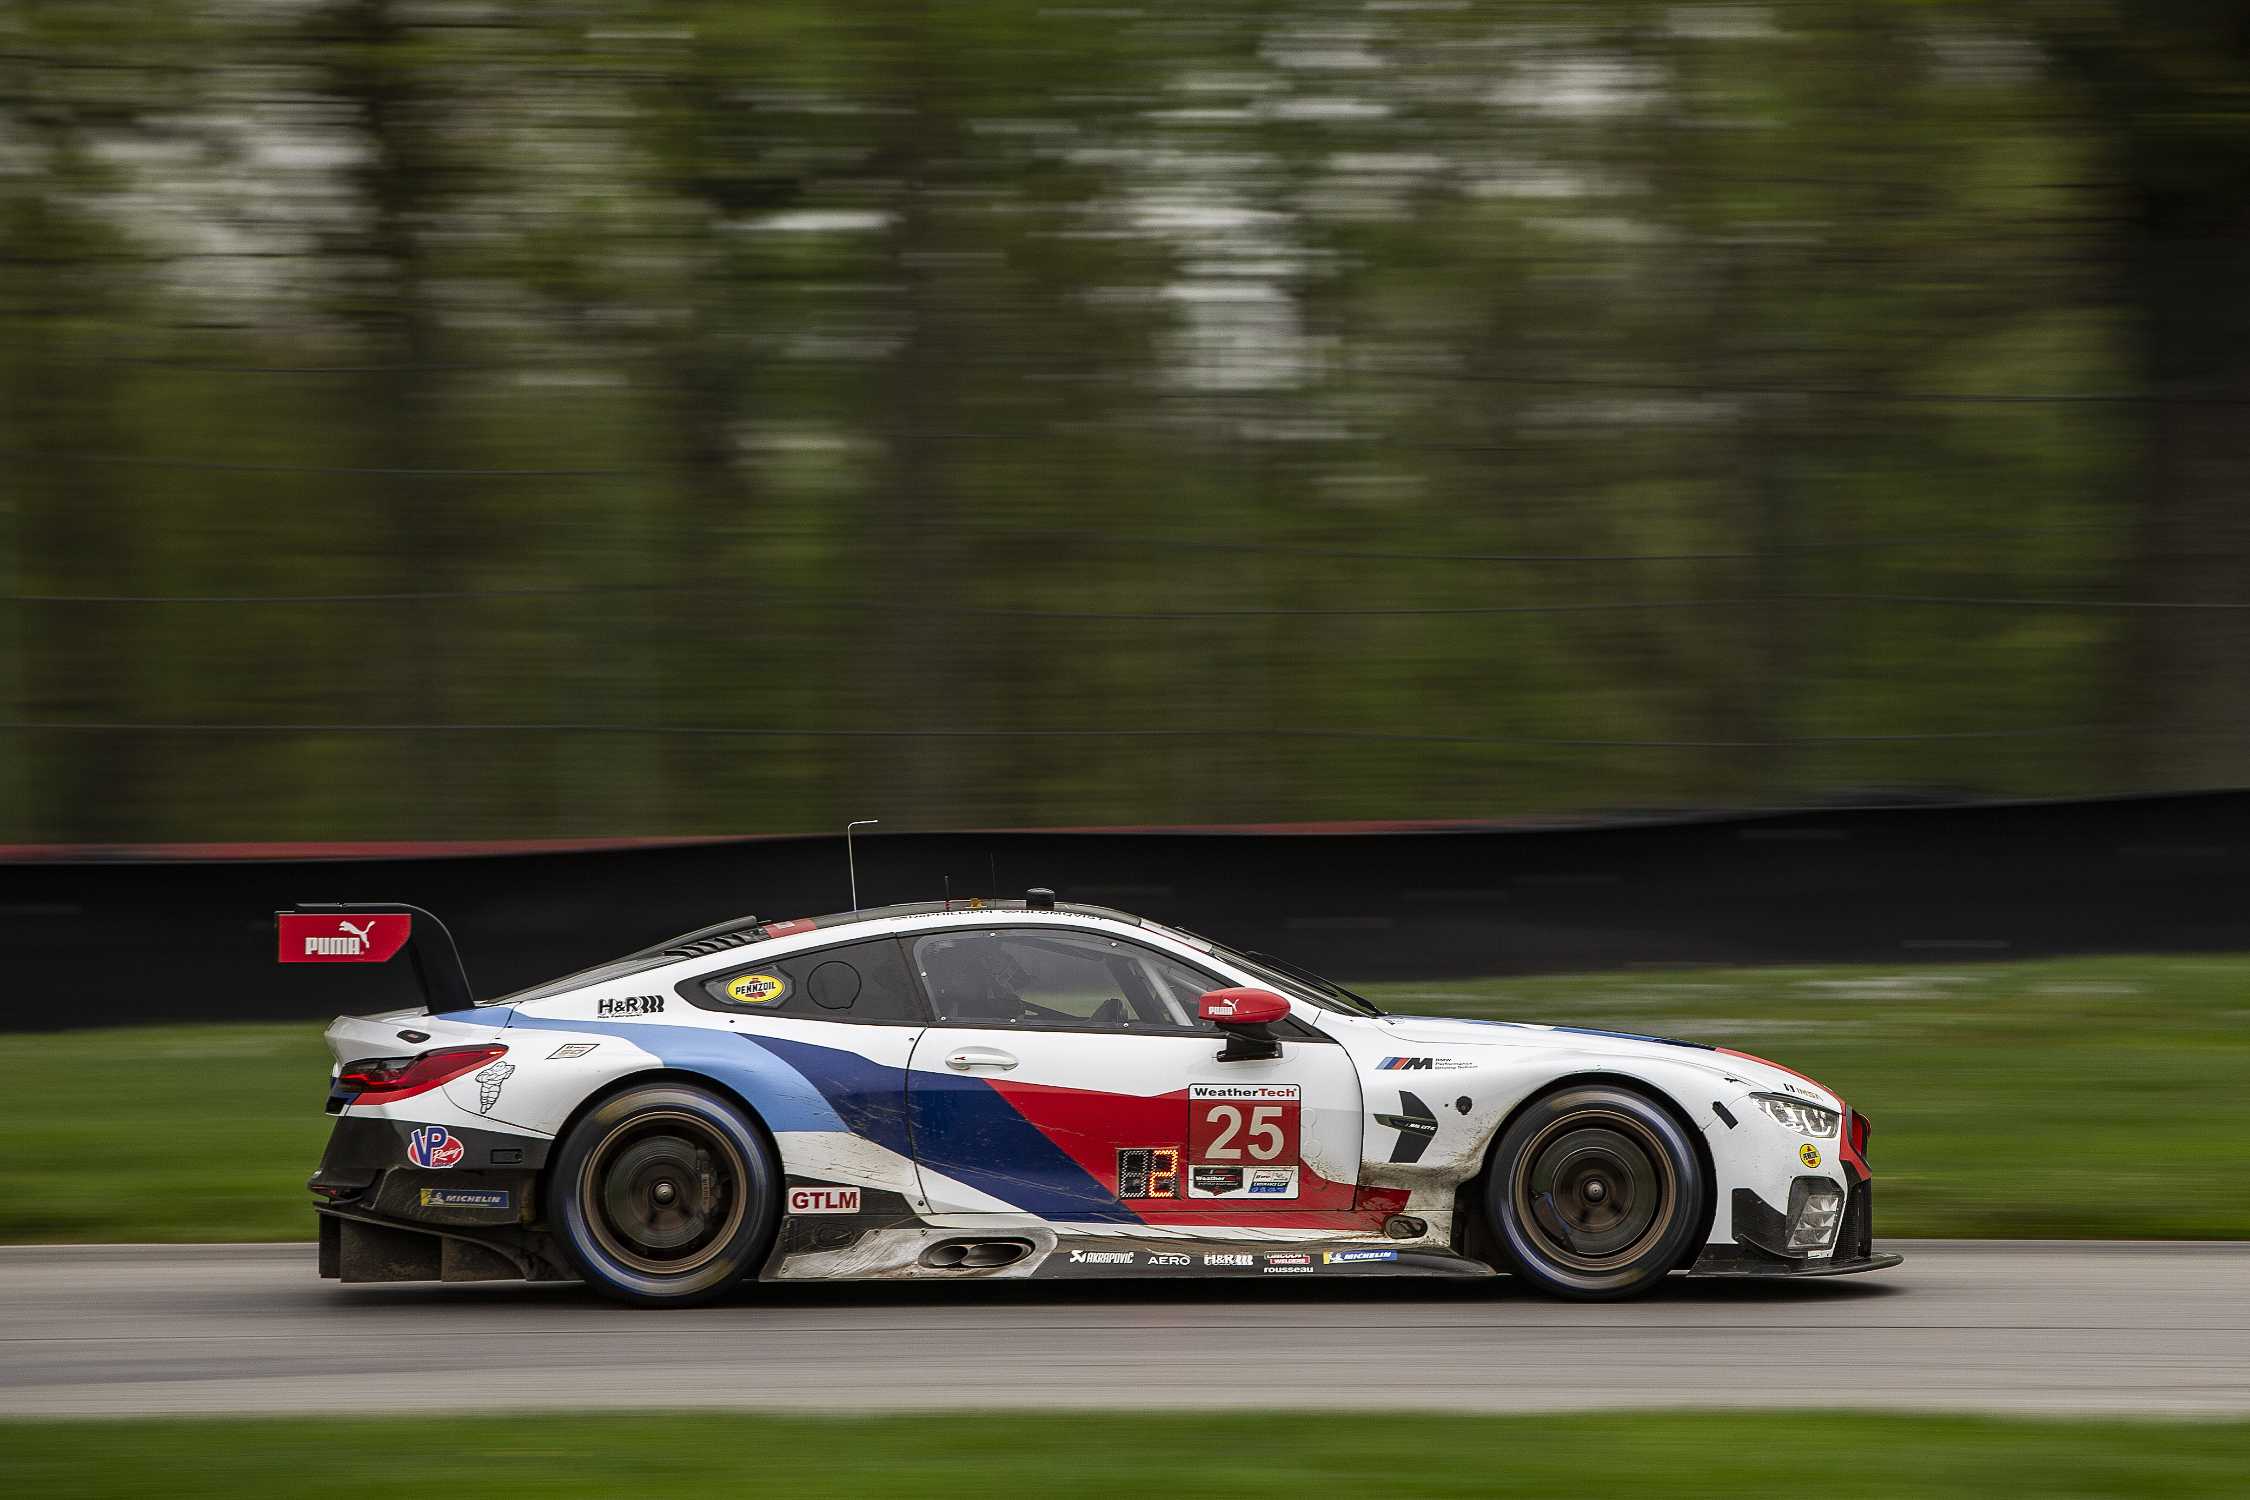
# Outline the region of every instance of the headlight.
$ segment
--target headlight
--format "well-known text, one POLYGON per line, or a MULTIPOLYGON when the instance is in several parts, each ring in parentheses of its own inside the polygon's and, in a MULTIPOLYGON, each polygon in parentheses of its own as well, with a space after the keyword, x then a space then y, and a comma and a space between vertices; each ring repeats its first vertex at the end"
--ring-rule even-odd
POLYGON ((1823 1188, 1805 1194, 1787 1243, 1788 1251, 1818 1251, 1828 1248, 1835 1239, 1843 1207, 1842 1195, 1832 1189, 1823 1188))
POLYGON ((1753 1096, 1759 1107, 1778 1123, 1801 1134, 1817 1139, 1836 1136, 1840 1123, 1839 1112, 1803 1100, 1783 1095, 1761 1094, 1753 1096))

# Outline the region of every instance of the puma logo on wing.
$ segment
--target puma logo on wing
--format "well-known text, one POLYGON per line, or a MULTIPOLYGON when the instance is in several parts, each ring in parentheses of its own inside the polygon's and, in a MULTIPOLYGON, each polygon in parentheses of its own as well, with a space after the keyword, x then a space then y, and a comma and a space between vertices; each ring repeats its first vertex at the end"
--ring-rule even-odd
POLYGON ((339 920, 339 935, 326 937, 309 936, 304 939, 306 955, 354 957, 370 951, 373 946, 373 934, 379 920, 370 916, 364 928, 354 926, 349 920, 339 920))

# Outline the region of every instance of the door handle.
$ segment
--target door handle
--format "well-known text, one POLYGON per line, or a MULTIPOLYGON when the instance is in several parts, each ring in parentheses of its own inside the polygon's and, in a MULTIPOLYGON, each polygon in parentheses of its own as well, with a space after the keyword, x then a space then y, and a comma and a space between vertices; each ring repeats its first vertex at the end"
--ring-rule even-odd
POLYGON ((1013 1055, 997 1049, 984 1047, 969 1047, 955 1051, 945 1059, 947 1066, 957 1071, 980 1069, 1012 1070, 1018 1066, 1018 1059, 1013 1055))

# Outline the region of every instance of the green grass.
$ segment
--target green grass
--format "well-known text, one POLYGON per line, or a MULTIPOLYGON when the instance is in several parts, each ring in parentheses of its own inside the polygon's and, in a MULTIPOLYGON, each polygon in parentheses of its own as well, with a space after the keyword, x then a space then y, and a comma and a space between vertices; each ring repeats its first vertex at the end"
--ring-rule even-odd
POLYGON ((740 1497, 1069 1495, 1111 1497, 1503 1496, 1513 1500, 1814 1494, 1829 1500, 1906 1496, 2237 1497, 2250 1464, 2250 1424, 2025 1421, 1781 1412, 1510 1417, 1239 1415, 1011 1415, 838 1419, 699 1414, 513 1416, 482 1419, 436 1410, 414 1418, 0 1424, 0 1491, 47 1500, 315 1496, 390 1492, 402 1479, 489 1500, 563 1500, 577 1496, 740 1497))
MULTIPOLYGON (((2250 1238, 2250 1196, 2226 1188, 2250 1174, 2250 956, 2119 958, 1945 967, 1636 972, 1550 978, 1368 986, 1391 1007, 1484 1018, 1563 1021, 1719 1041, 1787 1063, 1833 1086, 1874 1119, 1881 1235, 2250 1238)), ((320 1111, 327 1061, 316 1025, 214 1025, 8 1036, 12 1083, 0 1098, 0 1241, 231 1240, 307 1237, 313 1224, 302 1182, 317 1162, 330 1124, 320 1111)))
POLYGON ((0 1106, 0 1241, 196 1241, 302 1239, 314 1233, 306 1180, 318 1163, 333 1122, 321 1112, 331 1062, 316 1023, 142 1027, 5 1037, 11 1077, 0 1106))

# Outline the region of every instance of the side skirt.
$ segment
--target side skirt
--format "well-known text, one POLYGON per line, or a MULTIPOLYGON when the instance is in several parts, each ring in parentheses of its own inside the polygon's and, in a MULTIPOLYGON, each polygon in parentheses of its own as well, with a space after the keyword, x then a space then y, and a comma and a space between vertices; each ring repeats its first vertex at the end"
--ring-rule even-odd
POLYGON ((762 1279, 770 1281, 884 1280, 1066 1280, 1293 1276, 1486 1278, 1497 1274, 1492 1266, 1422 1241, 1408 1245, 1371 1240, 1260 1240, 1135 1236, 1129 1233, 1062 1233, 1050 1225, 1032 1223, 972 1229, 899 1224, 859 1234, 849 1246, 781 1251, 769 1264, 762 1279))

